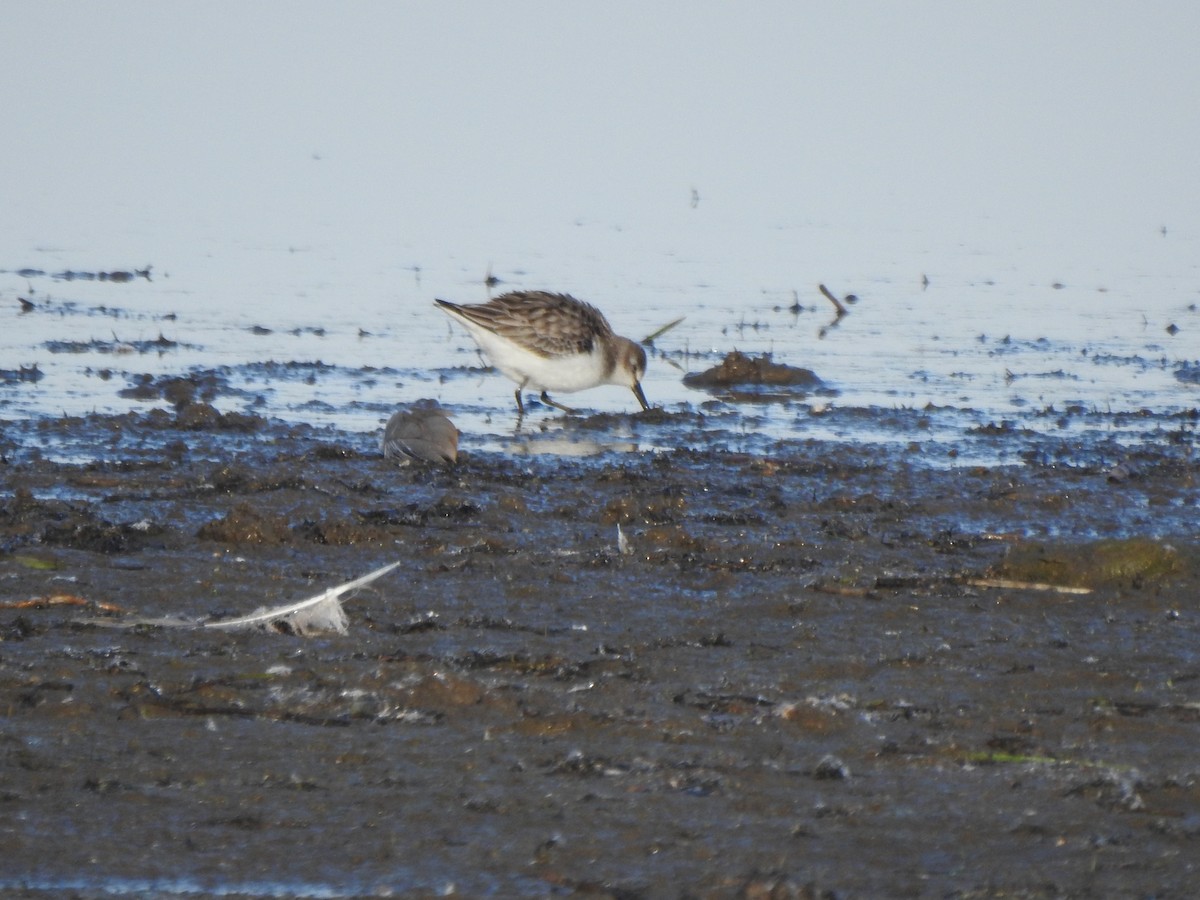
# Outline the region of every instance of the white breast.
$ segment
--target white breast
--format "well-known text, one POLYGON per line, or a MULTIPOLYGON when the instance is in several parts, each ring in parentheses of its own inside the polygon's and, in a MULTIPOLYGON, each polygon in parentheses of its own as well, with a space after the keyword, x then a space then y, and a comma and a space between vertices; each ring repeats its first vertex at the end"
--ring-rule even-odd
POLYGON ((603 353, 595 345, 590 353, 556 357, 546 357, 529 351, 514 343, 472 323, 464 322, 492 364, 510 379, 530 390, 544 391, 573 392, 590 388, 604 383, 606 376, 603 353))

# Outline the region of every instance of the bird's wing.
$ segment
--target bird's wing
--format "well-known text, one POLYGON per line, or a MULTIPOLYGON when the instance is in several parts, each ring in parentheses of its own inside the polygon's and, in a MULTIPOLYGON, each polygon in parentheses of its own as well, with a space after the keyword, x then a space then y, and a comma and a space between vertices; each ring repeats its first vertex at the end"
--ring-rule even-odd
POLYGON ((469 320, 533 352, 549 357, 592 352, 596 337, 612 335, 611 327, 603 315, 595 307, 567 295, 536 291, 506 293, 482 305, 455 307, 456 311, 469 320))

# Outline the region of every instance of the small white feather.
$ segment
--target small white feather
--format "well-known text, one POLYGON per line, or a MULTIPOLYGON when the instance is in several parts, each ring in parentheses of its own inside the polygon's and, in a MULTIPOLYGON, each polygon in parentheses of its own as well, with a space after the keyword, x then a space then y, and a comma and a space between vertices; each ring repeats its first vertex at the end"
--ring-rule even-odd
POLYGON ((336 586, 314 596, 296 603, 270 608, 260 609, 248 615, 231 619, 203 622, 199 623, 202 627, 232 629, 273 624, 286 620, 298 634, 305 635, 319 631, 332 631, 345 634, 348 628, 348 619, 341 605, 340 599, 342 595, 372 582, 399 566, 397 561, 356 579, 336 586))
POLYGON ((628 539, 622 531, 620 523, 617 523, 617 542, 620 555, 631 555, 634 551, 628 539))
POLYGON ((199 620, 177 617, 120 619, 94 618, 79 620, 90 624, 112 627, 127 627, 148 626, 174 628, 190 628, 239 629, 270 625, 285 621, 294 632, 302 636, 323 632, 347 633, 349 621, 341 604, 342 595, 375 581, 401 564, 396 562, 375 570, 363 576, 341 584, 301 601, 270 608, 262 608, 245 616, 219 620, 199 620))

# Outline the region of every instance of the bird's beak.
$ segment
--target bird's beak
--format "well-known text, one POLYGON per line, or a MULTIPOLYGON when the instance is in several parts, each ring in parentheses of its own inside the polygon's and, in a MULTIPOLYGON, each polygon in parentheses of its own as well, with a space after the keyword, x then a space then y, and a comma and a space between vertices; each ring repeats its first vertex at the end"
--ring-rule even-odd
POLYGON ((641 405, 643 411, 649 411, 651 408, 646 399, 642 388, 639 382, 635 382, 632 389, 634 393, 641 405))

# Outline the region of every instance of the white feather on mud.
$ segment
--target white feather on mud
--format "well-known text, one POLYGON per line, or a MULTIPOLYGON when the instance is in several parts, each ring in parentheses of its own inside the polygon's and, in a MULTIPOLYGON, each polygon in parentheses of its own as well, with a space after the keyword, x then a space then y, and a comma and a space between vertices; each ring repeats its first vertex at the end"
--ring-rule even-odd
POLYGON ((619 554, 623 556, 630 555, 634 552, 628 538, 623 532, 620 523, 617 523, 617 544, 619 554))
POLYGON ((91 618, 82 621, 93 624, 115 627, 151 626, 181 628, 208 628, 232 630, 255 628, 285 629, 301 636, 330 632, 345 634, 348 630, 349 620, 342 606, 342 595, 371 583, 397 567, 400 563, 394 562, 355 579, 342 583, 301 601, 272 607, 261 607, 248 615, 229 619, 192 619, 181 617, 118 619, 91 618))

